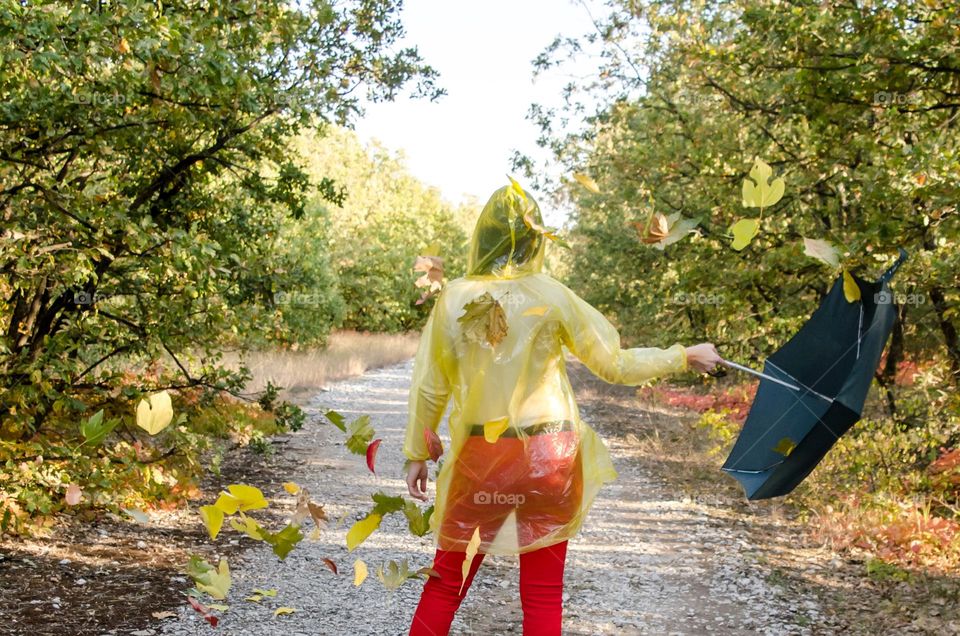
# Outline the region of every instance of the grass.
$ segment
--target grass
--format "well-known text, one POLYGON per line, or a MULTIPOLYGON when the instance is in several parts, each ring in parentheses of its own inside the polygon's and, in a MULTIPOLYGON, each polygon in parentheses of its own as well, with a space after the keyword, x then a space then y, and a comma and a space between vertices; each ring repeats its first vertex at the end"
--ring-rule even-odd
POLYGON ((264 390, 268 381, 284 388, 279 397, 295 402, 305 399, 331 382, 361 374, 369 369, 386 366, 406 360, 415 354, 420 336, 416 333, 398 334, 385 334, 339 331, 331 335, 327 349, 282 350, 266 350, 250 352, 243 358, 233 353, 224 354, 224 365, 230 368, 237 368, 241 362, 245 362, 254 377, 245 389, 252 392, 264 390))

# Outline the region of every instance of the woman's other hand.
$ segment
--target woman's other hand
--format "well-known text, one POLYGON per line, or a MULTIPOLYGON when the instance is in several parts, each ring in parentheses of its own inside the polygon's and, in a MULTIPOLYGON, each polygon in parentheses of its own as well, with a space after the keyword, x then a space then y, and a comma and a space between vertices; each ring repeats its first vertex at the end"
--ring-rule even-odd
POLYGON ((689 367, 701 372, 710 372, 721 361, 721 357, 712 343, 701 343, 686 348, 687 360, 689 367))
POLYGON ((427 502, 427 496, 426 491, 427 485, 428 471, 426 461, 411 461, 408 468, 406 480, 408 487, 409 494, 413 497, 427 502))

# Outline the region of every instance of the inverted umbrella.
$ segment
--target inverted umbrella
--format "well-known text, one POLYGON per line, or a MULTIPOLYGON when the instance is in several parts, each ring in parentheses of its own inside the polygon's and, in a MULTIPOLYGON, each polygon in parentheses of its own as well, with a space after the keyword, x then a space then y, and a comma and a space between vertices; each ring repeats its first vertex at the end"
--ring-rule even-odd
POLYGON ((886 342, 892 330, 897 311, 888 282, 907 256, 901 247, 899 257, 876 282, 852 276, 860 290, 860 301, 848 302, 843 291, 843 275, 839 276, 828 294, 803 327, 784 345, 765 361, 762 373, 724 360, 723 364, 762 376, 759 387, 741 432, 722 469, 737 479, 750 500, 782 496, 792 491, 816 466, 835 443, 861 416, 864 403, 886 342))

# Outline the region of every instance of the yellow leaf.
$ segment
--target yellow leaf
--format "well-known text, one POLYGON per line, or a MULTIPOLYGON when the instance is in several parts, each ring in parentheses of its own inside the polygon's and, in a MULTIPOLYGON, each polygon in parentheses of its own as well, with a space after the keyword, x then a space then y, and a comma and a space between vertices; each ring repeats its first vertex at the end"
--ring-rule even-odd
POLYGON ((839 255, 835 247, 829 242, 824 240, 804 238, 804 253, 825 263, 835 268, 839 266, 839 255))
POLYGON ((222 604, 215 604, 211 603, 206 605, 208 608, 223 612, 229 610, 229 606, 222 604))
POLYGON ((246 598, 245 600, 251 602, 259 602, 261 601, 263 597, 256 594, 246 598))
POLYGON ((258 594, 264 597, 276 597, 277 593, 277 589, 266 589, 254 588, 253 591, 256 594, 258 594))
POLYGON ((487 442, 491 443, 495 443, 506 429, 509 427, 509 417, 503 417, 493 420, 484 423, 484 437, 487 442))
POLYGON ((518 182, 511 176, 507 175, 509 180, 510 180, 513 191, 524 201, 526 201, 526 194, 518 182))
POLYGON ((228 485, 227 491, 238 501, 238 510, 245 511, 266 508, 268 504, 261 491, 257 488, 252 486, 239 484, 228 485))
POLYGON ((354 579, 354 585, 359 587, 368 575, 368 568, 364 561, 360 559, 356 559, 354 565, 354 570, 355 574, 354 579))
POLYGON ((356 522, 350 528, 347 533, 346 539, 348 551, 351 551, 357 547, 377 529, 381 523, 382 517, 379 513, 371 513, 363 519, 356 522))
POLYGON ((213 598, 221 600, 225 598, 231 586, 231 576, 226 558, 221 558, 217 570, 206 573, 203 581, 196 581, 196 586, 199 591, 207 593, 213 598))
POLYGON ((796 443, 791 439, 786 437, 781 439, 773 449, 776 452, 781 454, 785 456, 789 456, 792 451, 796 448, 796 443))
POLYGON ((279 607, 273 613, 274 617, 284 615, 291 614, 297 611, 296 609, 288 607, 279 607))
POLYGON ((785 184, 782 178, 774 179, 771 183, 772 168, 763 161, 757 158, 748 176, 754 181, 747 179, 743 180, 742 192, 743 206, 748 207, 756 207, 763 208, 771 206, 778 202, 784 194, 785 184))
POLYGON ((852 275, 845 269, 843 271, 843 289, 846 300, 850 303, 856 302, 861 299, 861 291, 852 275))
POLYGON ((140 401, 136 413, 136 424, 145 430, 151 435, 155 435, 167 427, 173 419, 172 403, 169 393, 164 390, 140 401))
POLYGON ((522 314, 524 316, 542 316, 549 311, 549 307, 547 305, 531 307, 525 310, 522 314))
POLYGON ((236 531, 241 532, 256 540, 265 540, 264 530, 256 520, 246 516, 241 513, 240 519, 231 519, 230 524, 236 531))
POLYGON ((224 514, 223 510, 214 505, 207 505, 200 508, 200 515, 207 529, 211 539, 215 539, 219 532, 222 526, 224 518, 224 514))
POLYGON ((471 563, 477 552, 481 541, 480 534, 478 525, 475 529, 471 539, 468 543, 465 553, 465 558, 462 564, 462 581, 460 591, 457 593, 462 594, 463 586, 470 569, 471 563))
POLYGON ((296 483, 292 482, 284 482, 283 485, 284 490, 288 493, 292 495, 296 495, 300 491, 300 487, 296 483))
POLYGON ((585 188, 595 194, 600 194, 600 190, 594 179, 585 174, 579 173, 573 173, 573 178, 585 188))
POLYGON ((238 511, 240 503, 237 499, 228 493, 222 492, 215 503, 214 506, 222 510, 224 514, 234 514, 238 511))
POLYGON ((738 251, 744 249, 758 232, 759 228, 759 219, 742 219, 731 225, 730 230, 734 237, 731 247, 738 251))

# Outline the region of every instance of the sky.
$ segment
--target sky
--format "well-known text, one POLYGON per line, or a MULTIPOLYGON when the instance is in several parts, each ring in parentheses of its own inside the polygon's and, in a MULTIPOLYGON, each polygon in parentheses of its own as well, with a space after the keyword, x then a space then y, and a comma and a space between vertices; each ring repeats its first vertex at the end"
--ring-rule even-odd
MULTIPOLYGON (((456 204, 472 194, 483 204, 494 190, 506 184, 513 149, 544 159, 546 154, 535 145, 539 129, 525 117, 532 102, 560 105, 562 88, 578 68, 554 70, 534 81, 532 61, 559 34, 576 37, 591 27, 586 9, 567 0, 490 0, 484 3, 431 0, 405 0, 401 16, 407 35, 402 45, 417 45, 422 58, 439 72, 438 84, 448 93, 435 102, 413 99, 402 94, 393 102, 366 105, 366 115, 354 125, 362 140, 378 139, 387 149, 403 151, 409 171, 424 183, 438 188, 446 200, 456 204)), ((565 214, 541 204, 541 211, 547 224, 559 224, 565 214)))

